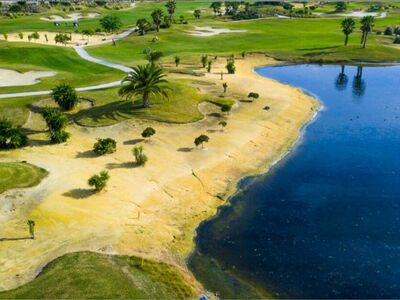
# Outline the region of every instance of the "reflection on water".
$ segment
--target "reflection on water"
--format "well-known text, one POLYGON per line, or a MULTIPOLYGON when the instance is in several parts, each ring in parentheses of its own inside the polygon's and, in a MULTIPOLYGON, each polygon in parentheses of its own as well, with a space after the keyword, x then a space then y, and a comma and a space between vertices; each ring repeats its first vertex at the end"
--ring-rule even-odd
POLYGON ((198 231, 197 250, 190 260, 191 269, 207 288, 229 298, 250 298, 259 297, 267 291, 277 297, 318 298, 400 298, 400 102, 398 90, 400 85, 400 67, 372 67, 297 65, 295 66, 269 67, 259 69, 258 74, 300 87, 317 95, 323 102, 326 109, 320 112, 316 121, 309 125, 302 141, 295 151, 273 168, 269 174, 244 180, 241 191, 231 199, 232 205, 222 209, 218 217, 201 225, 198 231), (348 78, 353 78, 352 86, 348 87, 348 78))

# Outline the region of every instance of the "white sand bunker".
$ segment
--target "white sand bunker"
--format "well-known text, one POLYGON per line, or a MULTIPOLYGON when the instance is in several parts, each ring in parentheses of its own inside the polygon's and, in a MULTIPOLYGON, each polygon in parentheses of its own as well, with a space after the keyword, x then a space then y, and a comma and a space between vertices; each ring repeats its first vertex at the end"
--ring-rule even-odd
POLYGON ((240 33, 248 31, 246 30, 233 30, 225 28, 215 28, 207 26, 202 27, 198 27, 196 26, 194 30, 189 30, 185 32, 189 34, 190 35, 204 37, 214 36, 217 35, 225 33, 240 33))
POLYGON ((49 71, 31 71, 24 73, 20 73, 16 71, 12 70, 4 69, 0 69, 0 87, 16 86, 33 85, 40 82, 39 78, 49 77, 53 76, 57 73, 49 71))
POLYGON ((383 18, 387 16, 387 12, 377 13, 379 12, 375 12, 357 11, 352 11, 354 12, 344 13, 339 14, 337 15, 348 17, 352 17, 361 18, 365 16, 373 16, 379 18, 383 18))
POLYGON ((87 15, 83 15, 80 13, 74 13, 68 15, 68 18, 65 18, 61 16, 57 15, 51 15, 50 17, 46 17, 40 18, 41 20, 53 22, 60 22, 75 21, 79 19, 83 19, 87 18, 92 19, 90 18, 95 18, 100 16, 100 14, 96 13, 88 13, 87 15))

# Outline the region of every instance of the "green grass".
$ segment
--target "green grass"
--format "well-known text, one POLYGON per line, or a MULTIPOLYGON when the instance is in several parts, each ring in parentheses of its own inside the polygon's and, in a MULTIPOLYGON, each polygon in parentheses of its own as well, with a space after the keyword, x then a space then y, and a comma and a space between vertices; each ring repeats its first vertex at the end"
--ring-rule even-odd
POLYGON ((179 271, 173 266, 148 260, 142 260, 136 257, 103 255, 91 252, 79 252, 62 256, 48 264, 40 274, 33 281, 13 290, 0 293, 0 299, 50 299, 122 299, 182 299, 195 298, 195 292, 193 287, 189 285, 179 271))
POLYGON ((174 123, 185 123, 197 121, 203 118, 203 116, 198 109, 199 103, 206 101, 212 102, 217 105, 226 104, 232 105, 234 101, 229 99, 200 94, 195 88, 190 86, 186 80, 169 80, 172 90, 168 99, 158 96, 151 97, 151 108, 141 108, 141 99, 135 98, 133 102, 125 100, 119 97, 117 88, 97 91, 85 92, 79 94, 83 96, 95 100, 95 107, 80 111, 76 116, 75 121, 79 124, 85 126, 103 126, 112 125, 121 121, 132 118, 153 120, 174 123))
POLYGON ((0 87, 0 93, 4 93, 30 91, 51 89, 56 85, 62 82, 67 82, 76 87, 108 82, 122 78, 124 74, 123 72, 83 60, 70 48, 54 47, 35 44, 3 42, 0 42, 0 68, 10 69, 25 72, 35 70, 48 70, 57 72, 56 76, 41 79, 40 83, 34 85, 11 87, 0 87))
POLYGON ((0 163, 0 194, 10 189, 32 187, 38 185, 41 181, 47 174, 47 171, 43 169, 27 163, 0 163))

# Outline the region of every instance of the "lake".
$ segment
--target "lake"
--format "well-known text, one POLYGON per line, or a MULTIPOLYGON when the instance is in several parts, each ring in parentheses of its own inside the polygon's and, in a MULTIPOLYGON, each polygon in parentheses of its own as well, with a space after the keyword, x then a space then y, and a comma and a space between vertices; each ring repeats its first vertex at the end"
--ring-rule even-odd
POLYGON ((270 170, 267 174, 242 180, 238 191, 230 200, 231 206, 223 207, 215 218, 205 222, 198 228, 197 248, 189 261, 190 268, 207 289, 226 298, 250 298, 271 296, 281 298, 400 298, 400 66, 365 67, 325 65, 286 65, 256 69, 258 74, 301 88, 319 98, 323 106, 316 119, 305 128, 303 136, 294 150, 270 170))

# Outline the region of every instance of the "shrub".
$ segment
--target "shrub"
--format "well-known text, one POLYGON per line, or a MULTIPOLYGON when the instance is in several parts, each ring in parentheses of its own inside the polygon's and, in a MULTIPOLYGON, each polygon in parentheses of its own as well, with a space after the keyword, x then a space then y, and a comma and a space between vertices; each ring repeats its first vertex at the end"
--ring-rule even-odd
POLYGON ((248 95, 248 98, 252 98, 254 100, 259 98, 259 94, 254 92, 250 92, 248 95))
POLYGON ((212 62, 210 59, 207 63, 207 72, 210 73, 211 72, 212 62))
POLYGON ((384 31, 384 35, 390 36, 393 35, 393 31, 392 27, 388 26, 384 31))
POLYGON ((201 145, 202 147, 203 148, 204 148, 203 144, 204 142, 208 142, 209 141, 209 137, 206 135, 203 134, 201 135, 196 138, 195 137, 194 144, 197 146, 201 145))
POLYGON ((226 93, 228 86, 229 85, 225 82, 222 84, 224 93, 226 93))
POLYGON ((104 189, 105 188, 110 177, 107 171, 103 171, 99 174, 93 175, 93 176, 89 178, 88 183, 89 186, 94 187, 96 191, 100 191, 104 189))
POLYGON ((227 104, 223 104, 222 106, 221 104, 221 112, 224 112, 229 113, 231 109, 231 105, 227 104))
POLYGON ((149 138, 155 134, 156 133, 155 129, 152 128, 152 127, 148 127, 145 129, 144 130, 141 135, 142 135, 143 138, 149 138))
POLYGON ((50 130, 58 131, 64 129, 68 123, 68 119, 66 115, 62 113, 59 109, 55 108, 49 108, 49 107, 41 110, 41 114, 46 122, 50 130))
POLYGON ((207 55, 203 55, 201 58, 202 67, 205 68, 207 64, 208 60, 208 56, 207 55))
POLYGON ((180 62, 180 57, 179 56, 175 56, 175 61, 176 67, 178 67, 180 62))
POLYGON ((228 61, 228 62, 226 66, 226 68, 229 74, 234 74, 236 70, 236 68, 233 60, 232 60, 228 61))
POLYGON ((0 149, 13 149, 23 147, 27 145, 28 140, 27 136, 24 131, 20 128, 13 125, 10 121, 6 120, 1 120, 0 123, 0 149))
POLYGON ((50 136, 51 141, 56 144, 58 144, 63 143, 67 141, 69 137, 69 133, 65 131, 61 130, 57 131, 50 130, 49 134, 50 136))
POLYGON ((217 124, 220 125, 222 128, 223 131, 224 127, 228 126, 227 125, 227 122, 225 121, 221 121, 217 124))
POLYGON ((396 36, 393 42, 395 44, 400 44, 400 36, 396 36))
POLYGON ((144 166, 148 160, 148 158, 143 152, 143 147, 141 144, 140 146, 134 147, 132 151, 134 156, 135 156, 136 164, 139 166, 144 166))
POLYGON ((96 154, 101 155, 113 153, 116 151, 116 142, 114 139, 108 138, 104 138, 106 139, 98 139, 96 143, 94 144, 93 149, 93 150, 96 154))
POLYGON ((73 109, 76 104, 78 101, 78 97, 76 92, 74 88, 67 84, 64 83, 59 85, 52 90, 52 97, 55 102, 63 109, 68 111, 69 110, 73 109))

